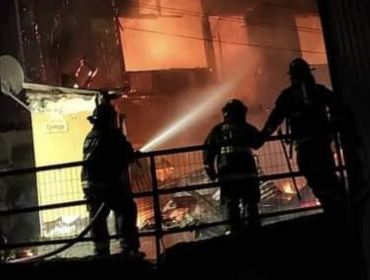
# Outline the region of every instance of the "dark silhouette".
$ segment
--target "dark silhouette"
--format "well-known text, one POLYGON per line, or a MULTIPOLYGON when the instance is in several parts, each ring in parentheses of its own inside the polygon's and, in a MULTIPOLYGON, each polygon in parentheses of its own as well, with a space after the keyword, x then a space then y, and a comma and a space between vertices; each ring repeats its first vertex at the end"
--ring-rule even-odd
POLYGON ((246 122, 247 108, 240 100, 232 99, 222 109, 224 121, 214 127, 208 136, 205 142, 206 147, 203 154, 203 160, 206 172, 211 180, 219 179, 221 187, 221 201, 224 217, 230 221, 230 229, 233 234, 238 233, 243 227, 244 212, 247 211, 250 219, 250 225, 259 226, 260 224, 258 205, 260 198, 259 181, 257 176, 258 172, 251 148, 258 148, 260 145, 260 138, 259 131, 254 127, 246 122), (243 206, 242 212, 239 206, 241 202, 243 206))
POLYGON ((336 100, 333 92, 321 84, 317 84, 314 77, 311 72, 313 70, 307 62, 301 58, 297 58, 290 63, 289 72, 291 85, 280 94, 270 115, 262 131, 263 138, 267 138, 270 135, 286 120, 289 128, 289 134, 297 152, 297 160, 300 171, 302 172, 312 190, 321 203, 325 212, 333 218, 342 216, 344 208, 345 192, 336 174, 336 168, 331 145, 337 124, 337 109, 336 100))
POLYGON ((107 227, 107 217, 112 209, 115 213, 121 238, 121 246, 123 253, 132 254, 139 254, 139 241, 138 230, 136 226, 137 218, 137 207, 132 195, 128 172, 128 165, 134 160, 135 154, 131 144, 127 140, 121 131, 115 127, 116 114, 108 99, 104 98, 94 111, 93 115, 88 118, 93 125, 92 129, 85 140, 83 153, 85 163, 82 172, 82 179, 84 188, 84 192, 88 201, 90 217, 94 217, 97 212, 104 202, 105 206, 93 225, 92 230, 92 234, 94 241, 96 255, 102 256, 110 254, 110 248, 109 235, 107 227))

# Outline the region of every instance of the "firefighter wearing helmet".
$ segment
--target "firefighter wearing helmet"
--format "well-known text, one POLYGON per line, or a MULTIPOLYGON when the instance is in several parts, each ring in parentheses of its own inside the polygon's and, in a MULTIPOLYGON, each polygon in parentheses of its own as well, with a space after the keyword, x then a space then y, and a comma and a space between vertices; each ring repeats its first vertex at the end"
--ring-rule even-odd
POLYGON ((292 61, 289 67, 289 72, 291 85, 280 94, 277 99, 274 107, 262 131, 263 139, 275 132, 285 119, 289 128, 291 139, 295 147, 297 154, 297 162, 300 170, 303 174, 308 184, 321 203, 328 217, 337 217, 344 212, 344 188, 340 183, 339 179, 336 174, 336 167, 331 147, 333 133, 336 133, 337 119, 337 103, 333 92, 321 84, 317 84, 311 70, 313 70, 307 62, 301 58, 297 58, 292 61))
POLYGON ((213 128, 206 139, 205 144, 205 149, 203 153, 203 161, 205 168, 207 174, 211 180, 219 179, 221 190, 221 202, 224 218, 230 222, 230 233, 237 234, 244 228, 244 215, 246 211, 250 220, 250 225, 259 227, 260 223, 258 205, 260 198, 259 181, 257 177, 258 172, 251 148, 257 148, 261 145, 259 131, 246 121, 248 109, 240 100, 232 99, 226 103, 222 110, 224 121, 213 128), (241 204, 243 207, 242 212, 240 208, 241 204))
POLYGON ((110 254, 110 243, 107 225, 107 217, 112 209, 115 213, 119 229, 119 234, 121 238, 120 243, 123 253, 132 256, 140 256, 139 249, 140 245, 139 240, 138 230, 136 226, 137 218, 137 207, 132 195, 128 175, 128 169, 129 165, 134 159, 134 151, 130 143, 119 129, 115 127, 116 114, 114 109, 107 98, 103 98, 101 103, 97 106, 92 116, 87 119, 93 124, 92 129, 85 139, 83 150, 84 160, 84 164, 81 177, 85 195, 88 202, 88 208, 91 218, 95 217, 102 204, 105 205, 96 219, 92 226, 92 234, 96 256, 104 256, 110 254))

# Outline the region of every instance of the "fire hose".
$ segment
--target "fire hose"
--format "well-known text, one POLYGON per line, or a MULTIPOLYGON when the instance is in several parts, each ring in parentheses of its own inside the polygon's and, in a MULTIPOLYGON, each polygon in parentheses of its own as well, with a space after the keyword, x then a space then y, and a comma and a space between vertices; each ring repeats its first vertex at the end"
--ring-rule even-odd
POLYGON ((98 219, 102 212, 105 206, 105 203, 102 203, 95 215, 91 220, 84 230, 74 239, 68 243, 55 250, 51 252, 46 253, 42 255, 37 256, 28 258, 24 258, 5 262, 7 264, 12 264, 23 263, 34 262, 46 259, 61 253, 67 250, 83 239, 91 229, 96 220, 98 219))

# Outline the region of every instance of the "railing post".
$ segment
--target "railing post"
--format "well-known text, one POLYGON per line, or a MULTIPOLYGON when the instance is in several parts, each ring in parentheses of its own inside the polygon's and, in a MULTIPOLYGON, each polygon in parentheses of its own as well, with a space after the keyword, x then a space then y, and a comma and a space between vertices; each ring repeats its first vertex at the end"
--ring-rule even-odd
POLYGON ((345 167, 344 162, 344 160, 342 156, 342 150, 340 140, 340 138, 338 134, 335 134, 334 136, 334 140, 337 157, 339 167, 340 177, 341 182, 347 193, 347 188, 345 172, 344 167, 345 167))
POLYGON ((163 232, 162 223, 162 219, 160 203, 159 190, 157 177, 156 170, 155 156, 151 154, 150 159, 150 169, 152 181, 153 193, 154 212, 155 222, 155 227, 156 249, 156 256, 158 262, 159 258, 159 257, 161 253, 161 240, 163 232))
POLYGON ((6 242, 5 236, 2 235, 2 231, 1 224, 0 222, 0 266, 5 260, 5 253, 4 246, 6 242))

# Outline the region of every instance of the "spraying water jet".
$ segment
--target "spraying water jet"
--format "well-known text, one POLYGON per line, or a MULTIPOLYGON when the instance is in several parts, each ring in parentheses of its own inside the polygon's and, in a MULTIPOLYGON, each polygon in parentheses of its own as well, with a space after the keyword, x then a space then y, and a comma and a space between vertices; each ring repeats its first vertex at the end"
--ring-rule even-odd
POLYGON ((244 75, 240 74, 233 78, 218 85, 206 88, 202 94, 209 97, 204 100, 187 114, 181 117, 176 121, 146 144, 139 150, 142 152, 147 152, 152 150, 156 148, 184 129, 188 127, 196 121, 198 121, 200 117, 205 115, 210 112, 210 110, 214 108, 214 106, 221 102, 225 96, 233 90, 239 83, 243 76, 244 75))

